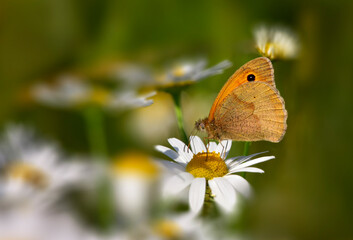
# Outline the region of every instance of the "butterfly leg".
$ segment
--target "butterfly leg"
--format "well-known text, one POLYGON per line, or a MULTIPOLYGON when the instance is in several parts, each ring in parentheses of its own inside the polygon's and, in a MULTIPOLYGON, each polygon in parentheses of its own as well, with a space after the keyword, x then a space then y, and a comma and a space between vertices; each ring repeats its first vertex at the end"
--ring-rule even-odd
POLYGON ((222 142, 223 141, 219 141, 219 145, 220 143, 222 147, 222 151, 220 155, 224 160, 226 156, 226 152, 227 154, 226 150, 228 147, 229 141, 227 141, 225 147, 222 142))
POLYGON ((191 144, 192 141, 193 143, 193 140, 194 136, 192 135, 191 134, 188 144, 184 146, 184 153, 186 149, 187 153, 189 153, 191 144))
POLYGON ((203 142, 206 142, 207 139, 206 150, 206 154, 207 152, 206 157, 205 161, 209 160, 208 159, 209 148, 209 144, 210 140, 209 142, 210 138, 208 137, 203 137, 203 142))

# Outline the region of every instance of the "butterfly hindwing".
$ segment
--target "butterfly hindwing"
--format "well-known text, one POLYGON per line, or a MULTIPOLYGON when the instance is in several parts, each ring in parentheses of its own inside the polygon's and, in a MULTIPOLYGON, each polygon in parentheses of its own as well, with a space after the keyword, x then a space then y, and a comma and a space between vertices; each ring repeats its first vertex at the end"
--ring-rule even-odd
POLYGON ((278 142, 283 138, 286 128, 287 111, 285 110, 284 101, 277 89, 265 82, 247 82, 239 86, 226 96, 215 112, 214 115, 214 125, 218 132, 218 135, 223 139, 232 139, 238 141, 252 141, 265 140, 273 142, 278 142))

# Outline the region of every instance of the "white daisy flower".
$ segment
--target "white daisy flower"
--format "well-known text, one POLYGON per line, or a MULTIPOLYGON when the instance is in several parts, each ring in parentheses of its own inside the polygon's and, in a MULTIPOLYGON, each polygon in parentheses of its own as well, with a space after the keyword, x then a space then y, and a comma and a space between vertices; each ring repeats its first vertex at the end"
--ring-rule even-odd
POLYGON ((112 90, 98 86, 94 86, 79 78, 71 75, 66 75, 58 78, 57 83, 51 85, 43 83, 35 85, 32 90, 33 97, 39 102, 45 105, 56 107, 70 108, 71 107, 79 107, 85 105, 97 105, 110 110, 122 110, 148 106, 154 102, 148 98, 155 96, 155 92, 150 92, 144 95, 140 95, 134 89, 124 90, 112 90))
POLYGON ((178 84, 176 85, 182 84, 182 85, 186 84, 190 84, 201 80, 211 76, 223 73, 224 70, 232 65, 230 61, 225 60, 210 68, 206 69, 207 62, 205 59, 201 59, 197 61, 186 60, 178 62, 174 64, 170 68, 166 70, 164 77, 160 78, 161 83, 169 85, 178 84))
POLYGON ((71 107, 79 104, 85 101, 89 95, 90 90, 89 86, 82 81, 78 78, 74 76, 70 75, 63 75, 65 76, 60 76, 57 80, 56 84, 52 84, 40 83, 36 85, 32 88, 32 93, 34 98, 40 103, 51 106, 56 107, 71 107))
POLYGON ((144 65, 135 63, 127 63, 115 67, 112 71, 111 76, 123 85, 121 86, 125 89, 133 89, 140 88, 145 86, 149 86, 153 85, 155 81, 154 77, 153 72, 151 69, 144 65))
POLYGON ((107 108, 112 109, 131 109, 150 106, 152 103, 153 105, 153 100, 149 99, 149 98, 154 96, 156 94, 155 90, 142 95, 137 95, 136 91, 130 90, 128 91, 117 91, 112 94, 112 98, 111 99, 107 104, 107 108))
POLYGON ((0 179, 0 203, 4 205, 25 204, 32 203, 44 208, 56 201, 61 195, 64 190, 73 186, 77 186, 81 187, 85 184, 90 184, 92 181, 87 181, 89 177, 93 176, 94 169, 87 164, 72 161, 62 162, 63 161, 56 147, 52 145, 34 140, 31 132, 20 126, 8 126, 0 143, 0 152, 2 165, 0 167, 1 172, 0 179))
POLYGON ((204 236, 204 226, 202 221, 198 218, 196 218, 194 213, 189 212, 185 214, 176 215, 172 215, 164 217, 159 218, 154 220, 149 228, 148 235, 144 238, 149 240, 178 239, 193 239, 197 240, 202 239, 207 239, 200 236, 204 236))
POLYGON ((178 61, 173 64, 160 73, 155 73, 145 66, 136 64, 127 64, 117 67, 111 75, 118 80, 122 80, 123 88, 140 87, 140 88, 147 87, 153 87, 162 88, 190 84, 201 80, 211 76, 223 73, 224 70, 232 65, 230 61, 225 60, 210 68, 206 68, 207 64, 207 60, 203 58, 198 60, 193 60, 187 59, 178 61))
POLYGON ((258 50, 260 54, 269 58, 272 60, 277 59, 291 59, 296 57, 298 53, 299 47, 297 36, 293 32, 286 28, 282 27, 272 27, 260 26, 254 29, 254 33, 256 49, 258 50))
POLYGON ((67 212, 57 213, 45 213, 33 208, 27 209, 29 208, 23 209, 19 208, 17 209, 12 209, 9 211, 0 211, 0 239, 26 239, 49 240, 59 240, 63 239, 70 240, 84 239, 83 237, 85 234, 84 230, 77 220, 72 215, 67 212))
POLYGON ((162 163, 175 173, 168 181, 165 186, 166 191, 173 194, 176 194, 189 187, 189 204, 192 211, 196 213, 202 209, 205 199, 205 194, 209 195, 221 208, 227 212, 232 212, 237 201, 236 194, 239 193, 245 196, 250 196, 251 190, 249 183, 242 177, 235 174, 241 172, 252 172, 263 173, 264 171, 258 168, 249 167, 255 164, 273 159, 275 156, 269 156, 251 159, 260 153, 247 156, 243 156, 226 159, 232 144, 232 140, 225 140, 218 144, 211 142, 206 147, 200 138, 193 135, 190 139, 191 150, 181 141, 175 138, 167 139, 174 150, 158 145, 156 149, 172 159, 173 162, 162 161, 162 163), (210 188, 210 193, 206 190, 210 188))
POLYGON ((156 197, 158 183, 160 170, 158 165, 147 155, 139 152, 131 151, 119 156, 115 158, 111 168, 112 172, 113 187, 116 207, 119 215, 123 216, 125 221, 129 224, 140 224, 148 218, 154 201, 156 197))

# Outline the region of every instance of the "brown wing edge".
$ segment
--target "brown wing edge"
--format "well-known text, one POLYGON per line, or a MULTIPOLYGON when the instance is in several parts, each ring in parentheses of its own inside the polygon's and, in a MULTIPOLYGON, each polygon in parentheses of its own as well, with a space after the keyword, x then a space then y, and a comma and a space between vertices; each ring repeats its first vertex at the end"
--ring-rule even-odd
POLYGON ((283 107, 285 117, 284 115, 284 127, 282 135, 277 139, 279 140, 274 141, 270 141, 273 142, 277 143, 279 142, 283 139, 285 134, 287 130, 288 124, 287 126, 288 112, 285 107, 285 102, 283 98, 280 94, 279 90, 276 88, 274 88, 271 86, 269 87, 272 87, 273 89, 278 95, 283 107))

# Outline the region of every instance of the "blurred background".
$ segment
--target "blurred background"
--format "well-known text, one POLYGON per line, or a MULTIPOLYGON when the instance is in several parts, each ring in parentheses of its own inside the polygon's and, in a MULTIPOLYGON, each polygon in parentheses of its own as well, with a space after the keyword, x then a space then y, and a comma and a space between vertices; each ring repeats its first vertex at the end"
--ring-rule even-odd
MULTIPOLYGON (((56 76, 72 73, 85 77, 92 81, 109 85, 111 75, 104 74, 115 67, 130 64, 145 66, 156 71, 163 70, 175 60, 183 59, 207 58, 210 66, 227 59, 234 64, 222 74, 211 77, 188 88, 182 95, 182 109, 184 113, 187 135, 191 133, 195 121, 206 116, 216 95, 229 76, 244 63, 260 55, 254 49, 253 28, 259 24, 279 24, 289 27, 298 35, 301 47, 299 55, 295 60, 274 62, 276 85, 285 100, 288 113, 288 130, 283 140, 279 143, 256 142, 251 145, 250 153, 268 151, 277 158, 261 167, 267 172, 263 175, 248 175, 248 180, 254 187, 256 195, 242 213, 241 229, 252 234, 257 239, 352 239, 353 157, 351 151, 353 128, 351 124, 353 100, 353 30, 353 2, 341 0, 335 1, 283 1, 279 0, 257 1, 208 1, 174 1, 152 0, 148 1, 78 0, 54 0, 12 1, 0 0, 0 120, 1 130, 8 123, 13 122, 31 126, 42 135, 57 142, 68 154, 84 154, 90 152, 90 145, 80 111, 76 109, 55 108, 36 103, 29 97, 29 88, 39 82, 51 82, 56 76)), ((167 145, 167 137, 179 137, 171 96, 163 93, 156 93, 151 106, 129 111, 102 111, 108 154, 114 156, 133 149, 145 152, 152 156, 161 156, 153 150, 156 144, 167 145)), ((234 143, 231 155, 242 154, 242 143, 234 143)))

